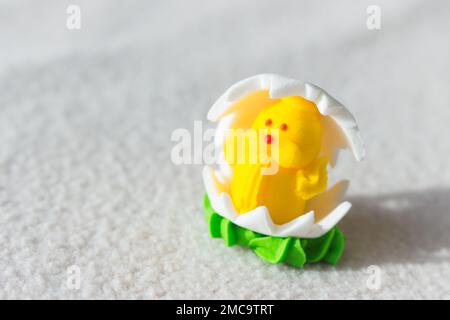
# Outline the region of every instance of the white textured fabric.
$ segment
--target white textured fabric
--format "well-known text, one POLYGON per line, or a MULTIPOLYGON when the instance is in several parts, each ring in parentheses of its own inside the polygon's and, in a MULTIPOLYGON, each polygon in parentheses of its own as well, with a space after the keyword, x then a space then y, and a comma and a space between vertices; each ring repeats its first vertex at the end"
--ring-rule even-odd
POLYGON ((366 9, 373 1, 119 1, 76 1, 82 12, 81 31, 68 31, 66 23, 68 1, 9 1, 0 1, 0 298, 155 298, 254 298, 330 299, 341 298, 450 298, 450 143, 450 42, 450 3, 446 1, 375 1, 381 7, 381 30, 371 31, 366 28, 366 9), (226 248, 219 239, 210 240, 202 212, 202 165, 176 166, 170 161, 171 133, 176 128, 193 129, 193 120, 205 120, 209 107, 227 87, 241 79, 264 72, 277 73, 320 85, 347 106, 358 121, 367 150, 366 161, 357 164, 349 153, 342 155, 333 176, 351 178, 348 197, 354 206, 340 225, 348 240, 345 254, 339 266, 311 265, 302 270, 266 264, 250 251, 239 247, 226 248), (81 273, 80 290, 67 287, 67 268, 77 264, 81 273), (370 277, 373 264, 382 270, 379 289, 370 277))

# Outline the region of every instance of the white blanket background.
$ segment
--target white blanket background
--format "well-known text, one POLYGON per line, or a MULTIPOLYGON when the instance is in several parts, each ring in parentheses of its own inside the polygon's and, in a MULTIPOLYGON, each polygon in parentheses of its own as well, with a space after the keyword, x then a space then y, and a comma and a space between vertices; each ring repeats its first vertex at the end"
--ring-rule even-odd
POLYGON ((139 299, 201 298, 274 299, 424 298, 450 298, 450 58, 450 2, 446 1, 182 1, 0 1, 0 298, 139 299), (352 179, 348 197, 355 205, 340 225, 348 239, 345 254, 339 266, 311 265, 302 270, 266 264, 245 248, 226 248, 220 239, 210 240, 202 211, 201 165, 175 166, 170 159, 172 130, 179 128, 193 129, 194 120, 203 120, 214 100, 237 80, 268 71, 318 84, 342 101, 355 115, 367 147, 367 160, 357 164, 349 153, 343 153, 333 176, 352 179), (373 3, 381 7, 381 31, 368 31, 366 8, 373 3), (81 9, 81 29, 69 31, 66 26, 68 4, 78 4, 81 9), (80 289, 67 285, 73 264, 80 269, 80 289), (373 270, 380 270, 380 287, 372 281, 373 270))

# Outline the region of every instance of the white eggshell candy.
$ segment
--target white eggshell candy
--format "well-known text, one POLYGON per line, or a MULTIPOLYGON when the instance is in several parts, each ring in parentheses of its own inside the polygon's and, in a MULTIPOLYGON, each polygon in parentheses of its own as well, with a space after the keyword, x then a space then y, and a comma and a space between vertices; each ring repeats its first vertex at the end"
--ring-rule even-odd
POLYGON ((307 212, 285 224, 279 225, 273 222, 267 208, 263 205, 245 213, 239 214, 235 210, 230 194, 230 187, 233 171, 224 159, 223 152, 227 130, 239 128, 246 129, 250 128, 258 113, 265 107, 264 103, 240 107, 239 101, 255 91, 268 89, 270 98, 275 99, 291 96, 300 96, 315 103, 323 116, 324 136, 322 154, 328 157, 333 167, 336 163, 338 149, 350 149, 357 161, 361 161, 365 155, 365 149, 354 117, 344 106, 322 89, 310 83, 305 83, 273 74, 261 74, 238 82, 229 88, 214 104, 208 112, 208 120, 218 123, 215 138, 215 146, 219 154, 220 162, 217 169, 206 165, 203 170, 203 178, 207 194, 213 209, 220 215, 230 220, 237 225, 262 234, 281 237, 316 238, 322 236, 330 230, 344 217, 351 207, 351 203, 342 200, 348 186, 348 181, 340 181, 323 193, 307 201, 307 212))

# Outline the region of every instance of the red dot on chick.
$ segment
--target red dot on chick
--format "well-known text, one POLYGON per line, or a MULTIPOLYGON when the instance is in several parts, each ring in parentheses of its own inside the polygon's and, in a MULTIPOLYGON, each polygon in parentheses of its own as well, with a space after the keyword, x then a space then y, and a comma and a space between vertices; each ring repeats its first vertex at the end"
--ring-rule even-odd
POLYGON ((265 140, 267 144, 271 144, 273 140, 273 136, 269 134, 265 136, 265 140))

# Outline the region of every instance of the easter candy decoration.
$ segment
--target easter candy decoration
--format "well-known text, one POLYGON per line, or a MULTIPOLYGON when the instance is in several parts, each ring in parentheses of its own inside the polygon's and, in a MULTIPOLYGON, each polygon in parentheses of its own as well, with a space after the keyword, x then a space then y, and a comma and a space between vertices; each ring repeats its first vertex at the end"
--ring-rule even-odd
POLYGON ((327 171, 335 166, 339 149, 350 149, 358 162, 365 156, 364 147, 354 118, 345 107, 323 90, 314 85, 272 74, 262 74, 241 81, 232 86, 217 100, 208 113, 208 119, 218 123, 214 142, 219 160, 217 168, 206 166, 203 170, 203 178, 206 190, 204 201, 205 214, 211 237, 222 238, 227 246, 240 245, 248 247, 268 263, 285 263, 297 267, 303 267, 305 263, 325 262, 335 265, 341 257, 344 249, 344 236, 337 225, 350 209, 351 203, 342 200, 349 183, 345 179, 328 187, 327 171))

